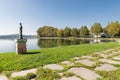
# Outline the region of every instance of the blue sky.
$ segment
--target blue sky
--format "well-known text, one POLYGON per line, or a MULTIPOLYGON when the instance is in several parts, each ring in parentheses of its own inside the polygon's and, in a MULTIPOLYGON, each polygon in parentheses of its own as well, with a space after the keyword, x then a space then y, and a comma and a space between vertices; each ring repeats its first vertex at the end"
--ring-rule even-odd
POLYGON ((96 22, 99 22, 104 27, 109 23, 107 22, 116 21, 116 20, 120 21, 120 0, 0 0, 0 34, 14 34, 19 32, 19 23, 22 22, 24 30, 23 31, 24 34, 36 34, 36 31, 39 27, 47 25, 52 26, 59 28, 63 28, 67 26, 73 28, 73 27, 78 28, 79 28, 83 25, 85 25, 89 28, 92 27, 90 26, 96 22))

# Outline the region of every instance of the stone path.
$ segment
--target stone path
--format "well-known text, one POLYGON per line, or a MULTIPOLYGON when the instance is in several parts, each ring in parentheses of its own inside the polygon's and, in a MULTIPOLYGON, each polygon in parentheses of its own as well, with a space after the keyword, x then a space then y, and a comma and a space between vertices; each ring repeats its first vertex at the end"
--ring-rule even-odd
POLYGON ((114 65, 106 64, 101 64, 101 65, 95 68, 95 70, 100 71, 110 71, 117 70, 119 68, 112 66, 114 65))
POLYGON ((74 62, 76 63, 80 63, 85 65, 88 66, 93 67, 91 66, 95 65, 95 62, 91 61, 87 59, 82 59, 84 60, 78 60, 74 62))
POLYGON ((116 61, 108 59, 101 59, 98 61, 103 62, 112 64, 116 64, 120 65, 120 62, 118 61, 116 61))
POLYGON ((42 68, 46 69, 49 68, 47 69, 56 70, 63 70, 64 69, 63 66, 61 66, 57 64, 50 64, 46 65, 42 68))
POLYGON ((77 76, 74 76, 70 77, 64 77, 58 80, 80 80, 82 79, 75 77, 77 76))
POLYGON ((93 71, 86 68, 81 67, 79 68, 74 67, 69 70, 68 71, 73 73, 81 77, 85 80, 97 80, 95 79, 100 78, 102 77, 93 71))
POLYGON ((88 56, 82 56, 81 59, 94 59, 96 57, 88 56))
POLYGON ((29 73, 33 73, 36 74, 37 69, 32 69, 28 70, 24 70, 19 72, 13 72, 11 75, 11 77, 21 76, 25 76, 29 73))
MULTIPOLYGON (((71 58, 68 60, 63 61, 57 64, 48 64, 43 66, 44 69, 47 69, 56 70, 57 72, 61 77, 59 80, 96 80, 98 78, 102 78, 104 77, 100 75, 95 71, 109 71, 107 72, 116 70, 120 67, 114 66, 116 65, 120 65, 120 48, 116 50, 112 49, 107 50, 93 53, 93 54, 88 55, 84 55, 80 57, 77 57, 71 58), (72 75, 65 76, 64 73, 72 73, 72 75), (67 70, 66 68, 67 66, 67 70)), ((13 72, 11 75, 11 77, 22 76, 24 76, 28 74, 29 73, 34 73, 36 74, 37 69, 31 69, 29 70, 25 70, 17 72, 13 72)), ((0 76, 0 80, 10 80, 8 79, 7 78, 7 77, 1 74, 0 76)))
POLYGON ((69 61, 64 61, 60 63, 66 65, 68 66, 71 66, 75 64, 69 61))
POLYGON ((8 78, 6 76, 2 75, 0 75, 0 80, 8 80, 8 78))
POLYGON ((120 55, 118 56, 113 57, 114 60, 120 60, 120 55))

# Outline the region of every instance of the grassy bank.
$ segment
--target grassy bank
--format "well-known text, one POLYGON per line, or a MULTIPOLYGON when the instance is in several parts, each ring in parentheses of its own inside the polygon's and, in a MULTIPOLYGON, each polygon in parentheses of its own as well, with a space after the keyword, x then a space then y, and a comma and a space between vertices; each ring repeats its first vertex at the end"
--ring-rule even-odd
POLYGON ((30 51, 26 54, 22 55, 18 55, 15 53, 8 53, 0 54, 0 71, 13 70, 21 70, 25 69, 38 67, 43 65, 46 64, 53 63, 57 63, 64 60, 69 59, 69 58, 83 55, 92 53, 96 51, 99 51, 111 48, 116 48, 114 47, 120 46, 117 42, 109 42, 111 43, 106 43, 90 44, 84 44, 78 45, 59 47, 53 48, 49 48, 36 50, 32 50, 30 51))

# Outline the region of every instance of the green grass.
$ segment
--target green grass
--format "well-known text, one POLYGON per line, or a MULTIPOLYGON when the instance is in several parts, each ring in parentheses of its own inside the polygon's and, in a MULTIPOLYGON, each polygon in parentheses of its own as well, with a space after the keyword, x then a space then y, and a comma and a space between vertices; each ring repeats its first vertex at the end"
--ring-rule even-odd
POLYGON ((117 42, 109 42, 111 43, 106 43, 90 44, 84 44, 78 45, 68 46, 64 46, 52 48, 40 49, 36 50, 32 50, 30 51, 26 54, 20 55, 15 54, 17 53, 8 53, 0 54, 0 71, 7 71, 18 70, 22 70, 32 68, 43 66, 43 65, 51 63, 58 63, 64 60, 66 60, 70 58, 83 55, 92 53, 97 51, 106 50, 104 49, 114 48, 120 46, 117 42))
POLYGON ((59 74, 55 71, 47 69, 39 68, 38 67, 37 76, 36 80, 58 80, 60 78, 59 74))
POLYGON ((120 67, 118 70, 114 71, 106 72, 108 71, 98 71, 97 73, 101 75, 103 78, 96 79, 99 80, 120 80, 120 67))

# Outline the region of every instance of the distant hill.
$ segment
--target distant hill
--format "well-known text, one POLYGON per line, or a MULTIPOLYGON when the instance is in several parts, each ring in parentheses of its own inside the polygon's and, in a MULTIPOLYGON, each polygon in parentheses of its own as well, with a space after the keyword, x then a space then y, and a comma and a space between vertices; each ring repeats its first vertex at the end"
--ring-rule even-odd
MULTIPOLYGON (((12 34, 8 35, 0 35, 0 39, 18 39, 19 38, 19 34, 12 34)), ((28 39, 33 38, 37 38, 37 35, 23 35, 23 38, 28 39)))

